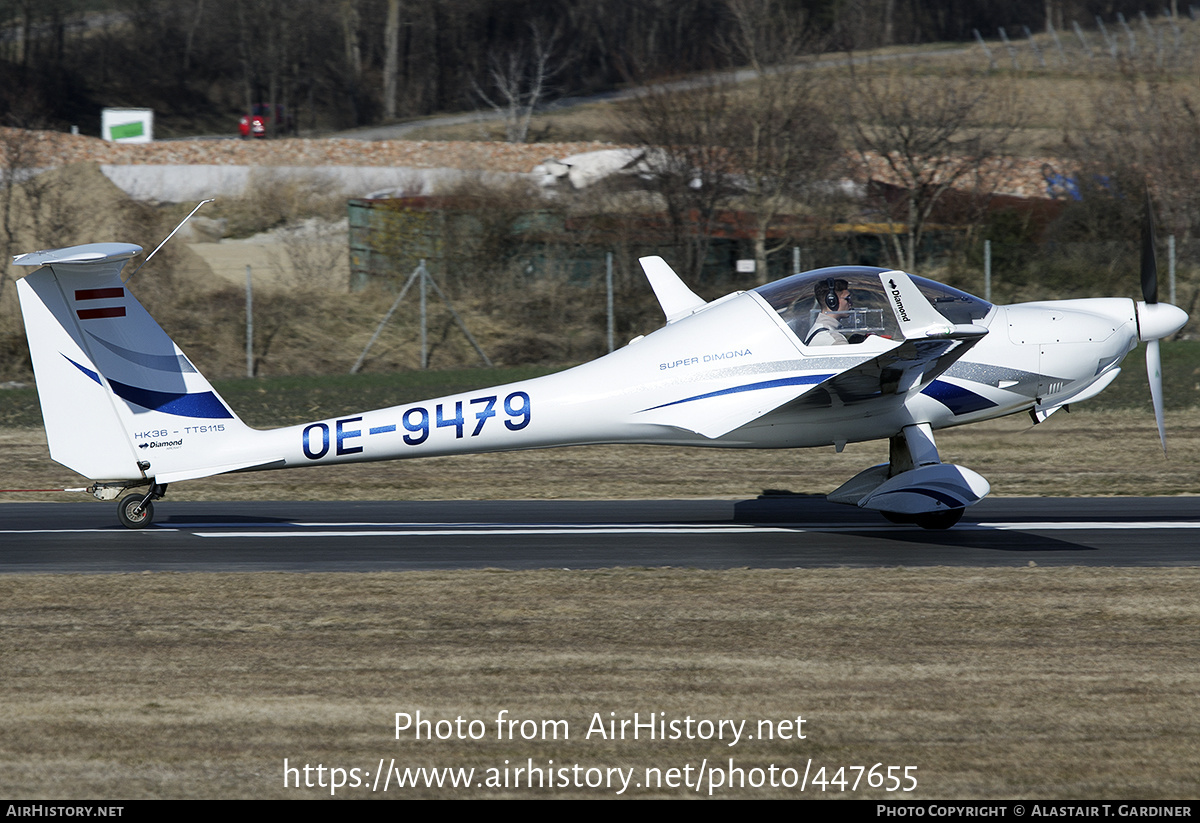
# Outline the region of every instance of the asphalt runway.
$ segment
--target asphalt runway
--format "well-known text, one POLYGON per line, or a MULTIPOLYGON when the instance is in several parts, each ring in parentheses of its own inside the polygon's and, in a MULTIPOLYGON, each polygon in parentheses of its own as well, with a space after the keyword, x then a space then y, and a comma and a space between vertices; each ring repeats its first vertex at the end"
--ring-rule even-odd
POLYGON ((1077 565, 1100 566, 1193 566, 1200 563, 1200 499, 1192 497, 1148 498, 1001 498, 978 503, 951 531, 931 531, 889 524, 876 514, 828 503, 822 497, 768 497, 742 500, 336 502, 158 502, 154 526, 135 532, 117 525, 115 503, 0 504, 0 573, 108 573, 150 571, 365 571, 488 568, 502 569, 639 567, 750 568, 816 568, 820 567, 1077 565))

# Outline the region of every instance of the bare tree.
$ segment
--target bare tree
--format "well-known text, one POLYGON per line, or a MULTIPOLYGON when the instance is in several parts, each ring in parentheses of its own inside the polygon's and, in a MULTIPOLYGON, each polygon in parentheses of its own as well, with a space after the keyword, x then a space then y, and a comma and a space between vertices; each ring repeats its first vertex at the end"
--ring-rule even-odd
POLYGON ((1194 160, 1200 153, 1200 96, 1191 84, 1179 82, 1171 74, 1152 71, 1141 72, 1129 65, 1123 83, 1114 94, 1114 84, 1106 84, 1089 103, 1090 117, 1078 118, 1079 128, 1068 133, 1068 143, 1074 150, 1080 186, 1113 201, 1110 205, 1131 228, 1130 237, 1136 237, 1140 206, 1140 188, 1148 184, 1156 200, 1156 214, 1172 234, 1187 242, 1200 231, 1200 173, 1194 160))
POLYGON ((474 94, 488 106, 503 116, 507 142, 526 143, 533 113, 552 91, 551 82, 565 68, 565 61, 555 55, 558 34, 544 36, 537 24, 530 24, 531 37, 529 41, 514 48, 504 55, 490 54, 487 63, 487 88, 473 83, 474 94))
POLYGON ((37 150, 38 144, 36 133, 24 128, 9 127, 0 129, 0 250, 4 264, 0 269, 0 299, 3 298, 8 283, 14 279, 9 264, 16 250, 16 244, 24 227, 23 198, 21 187, 35 175, 40 158, 37 150))
MULTIPOLYGON (((896 34, 897 28, 896 0, 845 0, 837 5, 830 33, 836 39, 839 48, 852 49, 870 49, 894 45, 898 39, 896 34)), ((903 11, 900 16, 906 17, 903 11)))
POLYGON ((386 21, 384 32, 385 52, 383 102, 385 119, 392 120, 396 115, 396 94, 399 59, 400 11, 400 0, 388 0, 386 21))
POLYGON ((291 268, 291 279, 287 283, 288 291, 305 296, 318 296, 323 293, 348 290, 348 253, 347 228, 344 221, 333 222, 315 217, 291 222, 280 231, 284 251, 291 268))
POLYGON ((732 87, 717 76, 683 90, 660 85, 644 88, 635 99, 632 111, 623 113, 627 140, 645 148, 642 158, 651 187, 661 197, 671 229, 673 244, 684 256, 676 262, 692 281, 698 278, 707 256, 720 210, 727 208, 738 189, 729 149, 728 127, 735 122, 732 87))
POLYGON ((1021 122, 1012 100, 980 77, 919 72, 910 67, 892 65, 882 70, 850 70, 842 90, 849 128, 863 176, 869 181, 869 196, 874 208, 891 223, 903 225, 903 231, 890 233, 898 266, 914 270, 926 230, 933 214, 952 190, 964 190, 976 203, 987 197, 998 183, 1007 141, 1021 122))
POLYGON ((295 129, 297 123, 294 113, 297 102, 320 83, 317 61, 341 64, 329 51, 322 53, 316 47, 328 48, 334 40, 327 35, 347 20, 345 8, 340 19, 329 6, 313 0, 259 0, 254 3, 237 3, 231 16, 236 22, 235 34, 241 69, 241 81, 244 104, 249 112, 257 104, 264 104, 268 115, 266 123, 267 136, 273 137, 295 129))
POLYGON ((191 71, 197 31, 202 24, 204 15, 204 0, 195 0, 194 12, 185 18, 184 29, 184 46, 182 64, 182 71, 185 75, 191 71))
POLYGON ((755 70, 756 76, 734 89, 733 121, 728 138, 731 165, 737 172, 741 190, 736 200, 753 224, 756 271, 760 284, 768 280, 768 256, 791 244, 793 238, 786 232, 778 232, 778 217, 812 210, 822 199, 832 172, 840 160, 839 135, 825 103, 818 76, 797 60, 820 51, 818 43, 806 30, 803 18, 776 0, 729 0, 728 5, 735 22, 731 42, 755 70), (777 243, 769 243, 768 236, 774 226, 778 233, 777 243))
POLYGON ((21 188, 24 215, 36 248, 56 248, 71 245, 82 233, 81 229, 87 218, 76 205, 70 186, 65 184, 60 173, 43 173, 29 176, 21 188))
POLYGON ((803 20, 788 16, 786 6, 773 0, 729 0, 730 34, 725 45, 730 63, 750 63, 752 73, 714 72, 691 83, 651 86, 637 98, 634 113, 625 123, 630 140, 646 147, 645 162, 665 203, 677 244, 684 250, 683 269, 696 278, 705 261, 717 221, 724 210, 738 210, 740 219, 748 220, 754 236, 757 277, 765 283, 769 255, 790 243, 779 218, 809 212, 839 156, 835 124, 822 108, 816 77, 797 61, 803 53, 815 50, 805 37, 803 20))

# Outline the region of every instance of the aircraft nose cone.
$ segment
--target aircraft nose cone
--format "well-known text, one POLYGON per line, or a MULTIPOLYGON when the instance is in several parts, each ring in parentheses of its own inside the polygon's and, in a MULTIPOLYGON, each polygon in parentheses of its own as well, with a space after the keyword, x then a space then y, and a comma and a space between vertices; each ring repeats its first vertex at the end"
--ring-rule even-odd
POLYGON ((1171 304, 1163 303, 1148 304, 1143 302, 1137 302, 1137 315, 1140 340, 1144 342, 1166 338, 1180 330, 1188 321, 1188 315, 1181 309, 1171 304))

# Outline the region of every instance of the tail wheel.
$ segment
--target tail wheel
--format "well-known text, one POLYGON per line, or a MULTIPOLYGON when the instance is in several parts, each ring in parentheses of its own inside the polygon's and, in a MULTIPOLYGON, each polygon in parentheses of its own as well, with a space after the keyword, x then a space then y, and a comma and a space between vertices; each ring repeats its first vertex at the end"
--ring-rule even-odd
POLYGON ((138 493, 132 493, 121 499, 118 505, 118 516, 123 526, 132 529, 139 529, 144 528, 152 522, 154 507, 151 501, 142 502, 146 495, 138 493))

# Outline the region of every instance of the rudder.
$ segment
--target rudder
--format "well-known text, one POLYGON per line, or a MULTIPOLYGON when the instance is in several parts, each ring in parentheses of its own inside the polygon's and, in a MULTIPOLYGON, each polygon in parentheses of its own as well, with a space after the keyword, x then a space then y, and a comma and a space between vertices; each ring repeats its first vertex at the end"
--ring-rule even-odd
POLYGON ((120 481, 172 476, 176 479, 215 473, 204 468, 224 461, 219 456, 233 435, 247 428, 122 283, 119 272, 142 248, 133 244, 101 243, 17 256, 13 264, 40 268, 16 282, 52 459, 91 479, 120 481))

